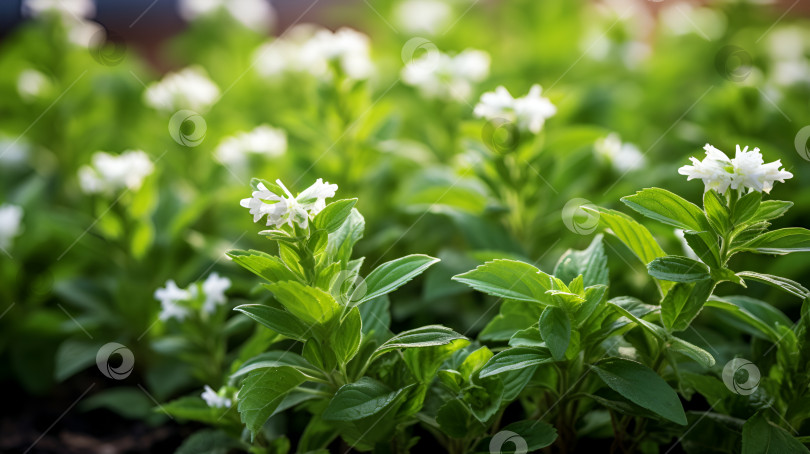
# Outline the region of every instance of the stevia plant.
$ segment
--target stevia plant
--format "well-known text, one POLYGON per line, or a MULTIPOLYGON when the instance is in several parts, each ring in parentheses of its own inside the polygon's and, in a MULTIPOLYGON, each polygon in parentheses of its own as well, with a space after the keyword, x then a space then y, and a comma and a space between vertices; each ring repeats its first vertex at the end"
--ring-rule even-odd
MULTIPOLYGON (((294 197, 280 181, 252 180, 253 196, 241 201, 257 221, 266 216, 269 229, 260 233, 277 244, 278 254, 271 254, 255 250, 233 250, 227 254, 236 263, 263 279, 262 285, 274 298, 264 303, 240 305, 236 309, 284 338, 267 351, 234 366, 228 385, 239 389, 235 395, 207 392, 207 400, 217 405, 225 403, 221 399, 235 399, 235 404, 225 410, 225 414, 238 414, 248 433, 242 443, 254 452, 269 452, 284 445, 267 420, 292 406, 311 413, 311 419, 297 444, 299 452, 323 450, 340 435, 345 445, 366 451, 378 444, 388 445, 396 452, 405 452, 410 441, 404 431, 418 420, 415 416, 422 408, 428 386, 440 364, 450 354, 470 343, 465 337, 443 326, 426 326, 391 336, 388 330, 389 322, 387 295, 420 274, 438 260, 424 255, 412 255, 381 264, 364 277, 360 277, 364 258, 352 258, 352 248, 363 235, 364 219, 354 207, 356 199, 339 200, 327 204, 325 200, 334 196, 338 186, 319 181, 294 197)), ((187 413, 184 417, 216 424, 209 412, 200 417, 187 413)))
MULTIPOLYGON (((731 409, 730 399, 719 380, 693 373, 695 368, 705 374, 716 364, 711 353, 676 334, 687 330, 705 305, 726 311, 779 348, 763 396, 754 396, 748 404, 751 418, 742 428, 742 452, 759 452, 764 439, 785 452, 807 452, 806 448, 792 436, 805 417, 797 405, 806 394, 807 376, 801 371, 806 331, 805 316, 791 330, 789 318, 765 304, 740 296, 720 297, 712 295, 717 284, 726 281, 746 287, 746 280, 765 282, 807 300, 808 293, 801 284, 782 277, 750 271, 732 271, 730 259, 738 253, 779 254, 810 250, 810 231, 801 227, 769 230, 770 221, 784 214, 793 203, 761 198, 773 188, 773 183, 793 177, 776 161, 765 165, 759 150, 739 149, 733 159, 707 144, 707 158, 680 169, 680 174, 702 179, 706 185, 702 209, 675 194, 660 188, 648 188, 621 200, 642 215, 683 230, 685 240, 695 254, 693 258, 665 253, 648 229, 619 211, 596 208, 601 224, 644 262, 659 291, 659 298, 619 296, 607 300, 608 270, 600 236, 584 251, 565 253, 551 275, 543 272, 532 265, 514 260, 495 260, 454 278, 480 291, 504 299, 500 312, 478 336, 481 341, 508 341, 508 347, 488 360, 478 375, 489 376, 516 370, 530 370, 532 375, 520 397, 526 416, 554 423, 559 434, 555 444, 562 453, 573 448, 584 424, 603 417, 606 408, 615 438, 614 450, 651 452, 686 435, 687 416, 679 398, 702 392, 714 406, 731 409), (772 401, 780 411, 789 411, 790 421, 767 411, 772 401)), ((724 380, 729 388, 740 379, 724 370, 724 380)), ((727 431, 733 432, 734 422, 727 422, 727 431)))

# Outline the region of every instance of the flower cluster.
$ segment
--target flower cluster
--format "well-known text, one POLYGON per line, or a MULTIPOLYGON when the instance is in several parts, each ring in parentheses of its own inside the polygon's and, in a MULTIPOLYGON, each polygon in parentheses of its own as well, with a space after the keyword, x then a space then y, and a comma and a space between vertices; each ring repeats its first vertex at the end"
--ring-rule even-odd
POLYGON ((59 18, 65 27, 68 41, 78 46, 87 47, 98 44, 97 40, 103 30, 102 26, 91 20, 86 20, 95 16, 96 12, 95 3, 91 0, 23 0, 21 10, 24 16, 37 18, 48 15, 53 15, 59 18))
POLYGON ((542 88, 535 83, 526 96, 514 99, 505 87, 499 85, 494 92, 484 93, 475 107, 474 114, 478 117, 490 120, 497 119, 504 119, 515 123, 520 130, 538 134, 542 129, 546 119, 556 114, 557 109, 548 99, 541 96, 542 88))
POLYGON ((128 150, 119 155, 114 155, 104 152, 97 152, 92 157, 92 165, 81 166, 78 173, 80 186, 83 191, 88 194, 104 193, 109 194, 124 188, 131 190, 136 190, 140 188, 144 179, 153 172, 154 166, 145 152, 138 150, 128 150))
POLYGON ((161 81, 151 84, 144 93, 144 99, 146 104, 158 110, 170 112, 182 109, 189 109, 197 111, 204 111, 216 102, 220 94, 219 88, 210 80, 203 69, 192 67, 184 69, 179 72, 167 74, 161 81))
POLYGON ((596 141, 594 149, 597 154, 609 162, 618 172, 627 172, 639 169, 644 165, 644 156, 638 148, 634 144, 622 142, 618 134, 612 133, 607 136, 596 141))
POLYGON ((326 207, 325 199, 334 197, 338 186, 334 184, 330 184, 319 178, 315 183, 295 197, 289 191, 280 180, 276 180, 277 187, 270 190, 263 182, 256 185, 258 190, 253 192, 251 198, 242 199, 240 205, 249 209, 254 218, 254 222, 258 222, 262 217, 267 216, 267 226, 275 226, 280 227, 286 224, 292 227, 294 223, 303 228, 307 228, 309 220, 326 207))
POLYGON ((157 289, 154 293, 154 298, 161 303, 161 311, 159 318, 164 321, 174 318, 181 321, 191 314, 193 309, 198 308, 204 313, 210 314, 216 311, 216 308, 226 302, 225 291, 231 287, 231 281, 227 278, 222 277, 212 272, 204 282, 191 284, 187 289, 179 288, 173 280, 168 280, 165 287, 157 289))
POLYGON ((341 28, 334 32, 327 29, 317 28, 307 25, 298 25, 283 37, 262 45, 256 52, 254 59, 258 73, 266 77, 275 77, 286 72, 298 73, 307 72, 322 80, 330 80, 336 68, 350 79, 360 80, 367 79, 373 73, 374 67, 370 57, 370 45, 368 36, 349 28, 341 28))
POLYGON ((468 49, 454 56, 448 55, 435 50, 425 52, 422 56, 408 63, 402 70, 402 79, 406 84, 416 87, 425 97, 443 99, 467 99, 471 96, 473 89, 473 84, 484 80, 489 75, 490 58, 488 54, 480 50, 468 49))
POLYGON ((735 158, 731 159, 724 153, 707 143, 704 147, 707 156, 701 161, 694 157, 690 158, 692 165, 683 166, 678 170, 679 174, 687 176, 687 180, 698 179, 702 180, 707 191, 713 189, 723 194, 728 188, 741 191, 745 190, 769 193, 776 181, 784 183, 785 179, 793 178, 793 174, 780 168, 782 165, 780 160, 765 164, 759 148, 755 148, 749 151, 747 146, 741 149, 737 144, 735 158))
POLYGON ((225 139, 219 144, 215 152, 217 159, 223 163, 233 165, 243 165, 246 160, 246 155, 251 154, 259 154, 268 157, 277 157, 283 155, 287 149, 287 141, 286 134, 283 130, 274 128, 266 125, 262 125, 248 132, 244 132, 225 139))
POLYGON ((181 0, 178 4, 178 12, 185 21, 193 21, 199 18, 213 14, 219 11, 224 10, 236 20, 246 27, 258 32, 267 32, 275 20, 275 12, 268 0, 181 0))
POLYGON ((23 216, 23 212, 22 208, 16 205, 8 204, 2 204, 0 207, 0 248, 4 249, 9 247, 13 238, 19 235, 21 228, 21 221, 23 216))
POLYGON ((204 391, 201 395, 201 397, 206 403, 209 407, 214 408, 229 408, 232 403, 231 399, 221 395, 215 391, 209 386, 205 384, 204 391))
POLYGON ((450 4, 443 0, 406 0, 397 4, 394 13, 394 17, 398 27, 408 33, 414 35, 422 34, 435 35, 450 25, 453 15, 453 10, 450 4))

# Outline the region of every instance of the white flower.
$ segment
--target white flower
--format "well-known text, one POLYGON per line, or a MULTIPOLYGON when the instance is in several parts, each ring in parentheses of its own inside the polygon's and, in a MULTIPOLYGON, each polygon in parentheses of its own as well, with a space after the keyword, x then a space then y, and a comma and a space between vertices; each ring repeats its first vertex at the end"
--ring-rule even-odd
POLYGON ((556 108, 548 99, 541 96, 541 86, 534 84, 526 96, 519 98, 513 98, 506 88, 502 86, 497 87, 495 91, 484 93, 473 111, 477 117, 482 117, 490 120, 497 119, 504 119, 515 122, 520 130, 527 131, 537 134, 542 130, 545 120, 556 114, 556 108))
POLYGON ((322 80, 330 80, 333 76, 333 68, 338 68, 348 78, 358 80, 366 79, 372 75, 374 67, 370 57, 370 45, 368 36, 349 28, 342 28, 334 32, 304 24, 295 27, 284 37, 262 45, 257 51, 254 57, 255 65, 259 73, 266 77, 275 77, 286 72, 298 73, 307 72, 322 80))
POLYGON ((209 386, 205 384, 204 388, 204 392, 201 394, 201 398, 206 402, 209 407, 216 408, 229 408, 231 405, 231 400, 218 394, 209 386))
POLYGON ((202 283, 202 290, 205 296, 205 300, 202 308, 204 312, 212 313, 216 310, 216 306, 226 302, 225 291, 230 288, 231 284, 230 279, 218 276, 218 273, 213 273, 202 283))
POLYGON ((610 133, 607 137, 597 140, 594 147, 597 154, 607 160, 618 172, 627 172, 641 168, 644 164, 645 160, 643 155, 635 145, 628 143, 623 143, 617 133, 610 133))
POLYGON ((21 228, 21 222, 23 215, 23 209, 19 206, 11 204, 2 204, 0 207, 0 248, 4 249, 11 246, 11 242, 15 237, 19 235, 21 228))
POLYGON ((761 192, 769 193, 773 187, 775 181, 783 182, 787 179, 792 178, 793 174, 784 170, 780 170, 781 164, 780 160, 765 164, 758 147, 748 152, 748 146, 742 149, 737 145, 735 159, 730 159, 721 151, 707 143, 704 148, 707 156, 702 162, 693 157, 690 158, 692 165, 683 166, 679 169, 678 173, 688 176, 687 180, 698 179, 704 180, 705 190, 714 189, 723 194, 728 188, 741 191, 745 189, 761 192))
POLYGON ((182 321, 189 315, 189 310, 178 303, 183 301, 187 301, 192 298, 192 293, 187 290, 179 288, 173 280, 167 280, 165 288, 158 288, 154 293, 154 298, 160 302, 162 309, 159 318, 164 321, 173 318, 182 321))
POLYGON ((472 93, 473 84, 482 81, 488 76, 490 60, 489 55, 483 51, 468 49, 455 56, 451 56, 437 51, 429 51, 420 57, 407 64, 402 71, 402 79, 407 84, 416 87, 425 96, 429 98, 450 99, 468 99, 472 93))
POLYGON ((144 179, 153 172, 154 167, 147 154, 139 150, 128 150, 117 156, 103 152, 96 152, 92 158, 92 165, 82 166, 79 170, 79 182, 82 189, 86 194, 104 193, 109 194, 124 188, 135 190, 139 189, 144 179))
POLYGON ((265 155, 269 157, 277 157, 283 155, 287 149, 287 141, 285 131, 271 127, 266 125, 262 125, 248 132, 244 132, 225 139, 220 143, 215 152, 217 159, 226 164, 243 165, 245 162, 247 154, 254 154, 265 155))
POLYGON ((434 35, 441 31, 441 29, 449 25, 453 12, 452 8, 446 1, 438 0, 404 0, 395 7, 394 14, 396 23, 401 29, 410 34, 418 34, 425 33, 429 35, 434 35))
POLYGON ((27 101, 35 99, 44 94, 51 86, 50 82, 44 74, 34 69, 27 69, 21 72, 17 80, 17 90, 22 99, 27 101))
POLYGON ((50 13, 55 13, 61 16, 78 20, 95 16, 95 3, 91 0, 24 0, 22 3, 22 12, 24 16, 31 17, 38 17, 50 13))
POLYGON ((169 112, 181 109, 190 109, 196 111, 204 111, 217 101, 220 93, 219 88, 210 80, 202 69, 193 67, 184 69, 179 72, 167 74, 161 81, 150 84, 144 94, 146 104, 156 109, 169 112))
POLYGON ((185 21, 193 21, 200 17, 210 15, 223 9, 235 19, 246 27, 258 32, 268 31, 275 19, 275 12, 268 0, 181 0, 178 5, 179 14, 185 21))
POLYGON ((240 205, 249 209, 254 218, 254 222, 258 222, 263 216, 267 216, 267 226, 282 226, 286 224, 292 226, 296 222, 301 228, 306 228, 310 217, 315 215, 325 207, 325 199, 334 197, 338 185, 326 183, 319 178, 314 184, 295 197, 289 191, 280 180, 276 180, 276 184, 283 190, 284 195, 279 195, 271 191, 262 183, 258 183, 258 190, 253 192, 251 198, 240 200, 240 205))

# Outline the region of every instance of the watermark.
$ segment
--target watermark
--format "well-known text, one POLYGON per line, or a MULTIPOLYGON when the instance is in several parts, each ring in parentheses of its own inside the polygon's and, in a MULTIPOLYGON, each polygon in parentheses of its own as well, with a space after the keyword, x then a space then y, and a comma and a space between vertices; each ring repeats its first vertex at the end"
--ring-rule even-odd
POLYGON ((419 37, 414 37, 406 42, 401 51, 401 57, 404 64, 409 64, 418 61, 420 69, 427 70, 437 69, 441 55, 437 47, 434 43, 427 39, 419 37))
POLYGON ((96 365, 105 377, 117 380, 122 380, 127 378, 133 371, 135 362, 133 353, 125 346, 119 343, 112 342, 104 345, 99 349, 96 358, 96 365), (120 364, 114 366, 110 361, 114 354, 121 358, 120 364))
POLYGON ((726 79, 737 83, 741 83, 751 74, 753 66, 753 60, 750 54, 741 47, 732 45, 728 45, 721 48, 716 55, 715 60, 715 67, 719 74, 726 79))
POLYGON ((795 137, 794 143, 797 153, 805 160, 810 161, 810 125, 808 125, 799 130, 795 137))
POLYGON ((486 122, 482 129, 482 141, 492 152, 500 154, 506 154, 515 150, 518 146, 520 142, 520 131, 515 122, 504 118, 495 118, 486 122))
POLYGON ((91 37, 89 49, 91 56, 99 63, 106 66, 116 66, 123 61, 127 53, 127 46, 125 42, 121 37, 105 28, 101 28, 91 37))
POLYGON ((757 366, 747 359, 741 358, 734 358, 725 365, 722 372, 722 378, 724 383, 729 390, 737 394, 746 396, 754 393, 759 386, 761 375, 757 366))
POLYGON ((562 210, 562 219, 565 226, 572 232, 582 235, 588 235, 594 232, 598 227, 600 216, 595 205, 586 199, 579 198, 575 198, 566 203, 562 210))
POLYGON ((204 141, 207 131, 207 124, 202 115, 190 110, 180 110, 171 117, 168 128, 171 136, 177 143, 186 147, 195 147, 199 145, 204 141))
POLYGON ((367 294, 368 288, 365 280, 355 272, 345 270, 337 274, 330 282, 330 292, 341 305, 352 307, 358 305, 367 294))
POLYGON ((514 445, 514 454, 526 454, 528 451, 528 445, 525 439, 517 433, 507 430, 503 430, 494 435, 491 440, 489 446, 490 454, 500 454, 505 444, 510 443, 514 445))

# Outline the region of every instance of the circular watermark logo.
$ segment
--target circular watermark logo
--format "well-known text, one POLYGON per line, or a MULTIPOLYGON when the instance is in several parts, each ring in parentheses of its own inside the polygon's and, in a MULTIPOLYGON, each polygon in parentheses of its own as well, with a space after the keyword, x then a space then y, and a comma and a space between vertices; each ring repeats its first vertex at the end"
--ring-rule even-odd
POLYGON ((759 386, 761 375, 757 366, 747 359, 741 358, 734 358, 725 365, 722 372, 722 378, 724 383, 729 390, 737 394, 744 395, 749 395, 754 393, 759 386))
POLYGON ((489 446, 490 454, 500 454, 505 444, 510 443, 514 445, 514 454, 526 454, 528 451, 528 445, 525 439, 517 433, 507 430, 503 430, 494 435, 491 440, 489 446))
POLYGON ((438 67, 440 56, 441 55, 437 47, 434 43, 427 39, 419 37, 414 37, 406 42, 401 51, 401 56, 403 63, 408 64, 418 61, 422 70, 432 70, 438 67))
POLYGON ((505 118, 497 118, 489 120, 485 123, 482 129, 482 141, 493 153, 506 154, 516 149, 520 141, 520 131, 515 122, 505 118))
POLYGON ((207 130, 207 124, 203 116, 191 110, 180 110, 171 117, 168 128, 171 136, 178 144, 188 147, 195 147, 199 145, 204 141, 207 130))
POLYGON ((797 152, 804 160, 810 161, 810 125, 808 125, 799 130, 795 137, 794 144, 797 152))
POLYGON ((119 343, 111 342, 102 346, 97 353, 96 360, 97 366, 105 377, 117 380, 122 380, 128 377, 133 371, 135 362, 133 353, 125 346, 119 343), (115 355, 121 358, 120 364, 116 365, 111 364, 111 358, 115 355))
POLYGON ((563 222, 568 229, 573 232, 582 235, 588 235, 594 232, 598 227, 600 216, 595 205, 586 199, 579 198, 575 198, 566 203, 562 211, 562 218, 563 222))
POLYGON ((330 292, 341 305, 348 306, 355 306, 367 295, 367 285, 364 279, 355 272, 346 270, 340 272, 334 277, 330 283, 330 292))
POLYGON ((728 45, 721 48, 716 55, 715 60, 715 65, 716 69, 720 75, 730 81, 739 83, 744 81, 751 73, 753 66, 753 60, 750 54, 741 47, 732 45, 728 45))
POLYGON ((121 37, 105 28, 101 28, 91 37, 89 49, 91 56, 99 63, 106 66, 115 66, 121 63, 125 58, 127 51, 127 46, 125 42, 121 37))

